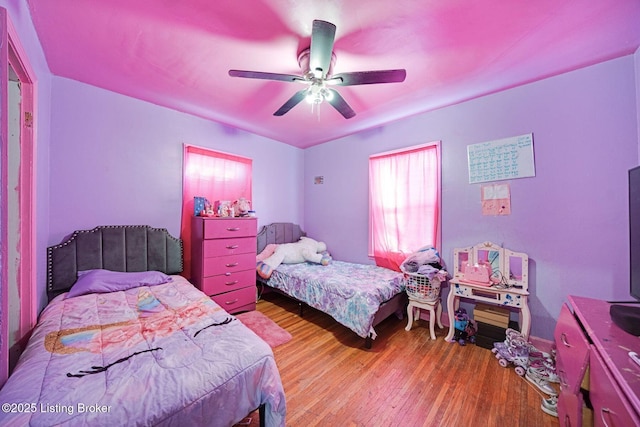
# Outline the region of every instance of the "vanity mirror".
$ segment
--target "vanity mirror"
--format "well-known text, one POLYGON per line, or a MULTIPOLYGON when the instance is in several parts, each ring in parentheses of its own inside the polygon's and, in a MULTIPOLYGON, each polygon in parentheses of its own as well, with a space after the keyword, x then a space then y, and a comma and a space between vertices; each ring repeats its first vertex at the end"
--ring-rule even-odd
MULTIPOLYGON (((491 242, 484 242, 473 246, 454 249, 454 260, 453 277, 450 281, 451 287, 447 301, 448 312, 452 313, 457 309, 460 298, 489 303, 519 309, 520 315, 520 329, 523 336, 527 337, 530 330, 530 314, 528 304, 528 254, 513 251, 491 242)), ((454 329, 451 324, 448 340, 453 337, 454 329)))

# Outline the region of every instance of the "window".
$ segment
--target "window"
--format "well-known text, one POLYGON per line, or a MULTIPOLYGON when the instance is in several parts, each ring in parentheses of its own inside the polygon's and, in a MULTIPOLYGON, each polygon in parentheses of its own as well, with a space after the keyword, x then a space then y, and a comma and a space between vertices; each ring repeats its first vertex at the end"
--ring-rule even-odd
POLYGON ((181 230, 181 237, 183 241, 184 263, 183 275, 189 279, 191 268, 191 227, 194 214, 194 197, 206 197, 212 204, 217 200, 227 200, 232 202, 242 197, 251 200, 252 190, 252 160, 247 158, 188 145, 185 144, 183 162, 183 200, 181 230))
POLYGON ((440 231, 440 143, 436 142, 401 150, 370 156, 369 161, 370 210, 369 215, 370 234, 369 239, 369 255, 375 258, 376 265, 398 270, 406 256, 427 245, 439 248, 440 231))

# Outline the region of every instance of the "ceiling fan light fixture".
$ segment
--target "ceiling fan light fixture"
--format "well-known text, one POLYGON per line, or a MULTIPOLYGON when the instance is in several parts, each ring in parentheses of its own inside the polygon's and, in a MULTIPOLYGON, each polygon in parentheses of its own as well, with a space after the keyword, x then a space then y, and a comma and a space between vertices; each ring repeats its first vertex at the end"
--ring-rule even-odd
POLYGON ((323 98, 319 95, 308 92, 305 98, 307 102, 307 103, 315 105, 319 104, 323 102, 323 98))
POLYGON ((323 97, 325 100, 330 101, 333 99, 333 93, 330 91, 325 87, 323 87, 322 91, 323 97))
POLYGON ((322 103, 325 99, 329 99, 330 96, 332 96, 331 92, 326 89, 321 83, 313 83, 307 90, 305 98, 308 103, 313 104, 318 104, 322 103))
POLYGON ((312 112, 314 107, 326 101, 346 119, 353 118, 356 114, 339 92, 326 86, 330 85, 349 86, 401 82, 405 80, 407 70, 401 69, 362 71, 340 73, 333 76, 333 67, 337 56, 333 51, 336 28, 334 24, 320 20, 314 20, 312 28, 311 41, 310 47, 298 53, 298 64, 302 72, 301 76, 288 74, 241 70, 229 70, 229 76, 234 77, 239 77, 303 83, 310 87, 295 92, 278 110, 274 112, 274 116, 283 116, 304 99, 312 106, 312 112))

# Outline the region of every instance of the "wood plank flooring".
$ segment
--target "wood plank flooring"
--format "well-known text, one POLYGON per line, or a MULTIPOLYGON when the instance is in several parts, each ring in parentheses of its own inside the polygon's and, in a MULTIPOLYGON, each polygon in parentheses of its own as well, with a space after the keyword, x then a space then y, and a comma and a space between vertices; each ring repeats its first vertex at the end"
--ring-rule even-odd
MULTIPOLYGON (((437 339, 430 341, 428 323, 420 319, 410 331, 405 331, 406 317, 402 320, 393 316, 376 327, 378 336, 370 350, 364 349, 364 340, 325 314, 307 307, 303 318, 299 317, 297 303, 279 294, 270 293, 262 296, 256 308, 292 334, 292 341, 273 349, 287 398, 287 426, 500 426, 558 426, 558 419, 542 412, 540 406, 542 397, 534 387, 517 375, 512 367, 502 368, 489 350, 469 344, 465 346, 443 341, 448 329, 436 329, 437 339)), ((250 425, 258 425, 255 414, 250 425)))

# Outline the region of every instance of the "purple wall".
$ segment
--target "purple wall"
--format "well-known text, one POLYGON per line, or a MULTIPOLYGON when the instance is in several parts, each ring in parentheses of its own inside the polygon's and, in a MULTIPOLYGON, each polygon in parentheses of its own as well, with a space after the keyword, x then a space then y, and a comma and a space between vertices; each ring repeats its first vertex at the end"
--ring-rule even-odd
POLYGON ((312 236, 325 241, 336 258, 360 262, 372 262, 367 258, 368 155, 436 140, 442 140, 442 203, 442 257, 451 266, 453 249, 489 240, 530 256, 530 303, 533 335, 550 339, 562 304, 570 294, 606 299, 629 299, 628 282, 627 170, 638 164, 638 133, 634 57, 628 56, 396 122, 390 125, 351 136, 305 150, 305 230, 312 236), (480 184, 468 184, 466 145, 533 132, 536 177, 508 180, 511 187, 512 215, 499 217, 482 216, 480 200, 480 184), (324 175, 324 185, 314 185, 313 176, 324 175))
POLYGON ((146 224, 165 228, 176 237, 180 232, 182 185, 182 164, 183 142, 253 158, 253 206, 257 212, 260 226, 275 221, 289 221, 303 224, 302 205, 302 184, 303 150, 219 124, 64 78, 54 77, 51 97, 52 113, 51 123, 50 222, 49 244, 56 244, 74 230, 113 224, 146 224))

